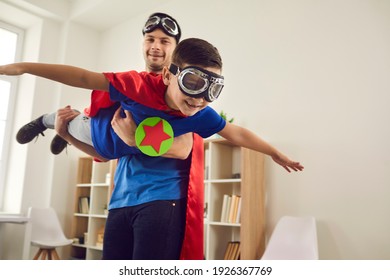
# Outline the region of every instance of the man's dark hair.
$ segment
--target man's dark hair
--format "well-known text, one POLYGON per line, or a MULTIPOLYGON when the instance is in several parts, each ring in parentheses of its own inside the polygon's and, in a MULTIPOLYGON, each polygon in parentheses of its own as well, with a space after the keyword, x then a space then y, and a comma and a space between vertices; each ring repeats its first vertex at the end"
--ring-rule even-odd
POLYGON ((180 68, 183 68, 184 64, 202 67, 211 67, 219 69, 222 69, 222 59, 218 51, 218 49, 208 42, 204 40, 196 38, 190 38, 182 41, 177 45, 172 55, 172 62, 180 68))
MULTIPOLYGON (((175 38, 177 43, 179 43, 181 36, 181 30, 180 26, 176 20, 171 16, 167 14, 158 12, 152 14, 148 17, 148 21, 151 17, 156 16, 157 16, 161 18, 167 17, 171 19, 171 20, 175 22, 178 28, 178 34, 174 36, 173 36, 167 32, 162 28, 159 27, 164 33, 171 37, 173 37, 175 38)), ((143 35, 145 35, 145 32, 146 31, 142 30, 143 35)), ((146 32, 147 33, 154 31, 155 29, 151 30, 153 31, 146 32)))

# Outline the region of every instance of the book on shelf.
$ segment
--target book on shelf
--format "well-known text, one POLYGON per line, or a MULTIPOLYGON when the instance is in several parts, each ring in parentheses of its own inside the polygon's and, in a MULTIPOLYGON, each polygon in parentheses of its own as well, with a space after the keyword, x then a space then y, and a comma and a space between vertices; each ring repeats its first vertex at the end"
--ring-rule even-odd
POLYGON ((232 196, 225 194, 223 197, 222 207, 221 212, 221 217, 220 221, 222 222, 229 223, 239 223, 240 219, 241 209, 241 196, 237 195, 232 195, 232 196))
POLYGON ((223 197, 223 200, 221 212, 221 217, 220 221, 223 222, 227 222, 227 218, 228 206, 229 195, 225 194, 223 197))
POLYGON ((236 215, 235 220, 234 222, 236 223, 240 223, 241 219, 240 221, 241 213, 241 204, 242 200, 241 197, 239 197, 238 202, 237 211, 236 215))
POLYGON ((233 246, 232 246, 231 242, 228 242, 225 252, 224 257, 223 259, 225 260, 229 260, 232 250, 233 246))
POLYGON ((240 258, 240 242, 233 242, 234 244, 234 248, 231 258, 233 260, 239 260, 240 258))
POLYGON ((228 222, 231 223, 235 222, 235 217, 237 213, 238 200, 238 196, 236 195, 232 195, 232 200, 229 211, 229 215, 228 222))
POLYGON ((224 256, 224 260, 239 260, 240 258, 240 242, 238 241, 230 241, 232 242, 228 242, 224 256))
POLYGON ((84 214, 88 214, 89 212, 89 199, 91 199, 87 196, 84 196, 79 198, 79 213, 84 214))

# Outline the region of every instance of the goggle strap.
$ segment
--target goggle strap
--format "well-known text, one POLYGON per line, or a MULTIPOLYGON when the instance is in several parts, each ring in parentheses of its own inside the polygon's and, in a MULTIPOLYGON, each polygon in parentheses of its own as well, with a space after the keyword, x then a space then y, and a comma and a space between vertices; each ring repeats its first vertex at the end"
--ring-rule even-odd
POLYGON ((171 64, 169 68, 169 70, 172 74, 177 75, 177 74, 179 71, 179 67, 177 65, 173 64, 171 64))

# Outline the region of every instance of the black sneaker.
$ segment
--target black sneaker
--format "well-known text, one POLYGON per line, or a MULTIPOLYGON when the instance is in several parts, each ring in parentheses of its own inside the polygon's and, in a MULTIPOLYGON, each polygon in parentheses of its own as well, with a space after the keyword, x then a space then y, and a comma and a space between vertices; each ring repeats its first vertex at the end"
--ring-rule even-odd
POLYGON ((53 139, 51 142, 51 144, 50 148, 52 153, 56 155, 60 153, 67 147, 68 144, 69 143, 57 134, 53 139))
POLYGON ((38 118, 25 125, 21 128, 19 130, 16 136, 17 143, 24 144, 31 142, 34 138, 39 136, 40 133, 43 137, 44 135, 43 130, 44 132, 47 128, 43 125, 43 115, 38 118))

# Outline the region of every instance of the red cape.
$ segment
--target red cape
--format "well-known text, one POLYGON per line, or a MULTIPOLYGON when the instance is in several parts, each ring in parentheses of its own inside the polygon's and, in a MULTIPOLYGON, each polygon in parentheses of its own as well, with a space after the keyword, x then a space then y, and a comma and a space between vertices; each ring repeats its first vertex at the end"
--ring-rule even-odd
POLYGON ((204 241, 203 239, 204 231, 203 227, 204 223, 203 219, 204 215, 204 153, 203 138, 196 134, 194 134, 194 142, 192 152, 191 167, 190 169, 187 201, 186 224, 185 235, 182 248, 181 259, 186 260, 199 260, 204 259, 203 247, 204 241))

